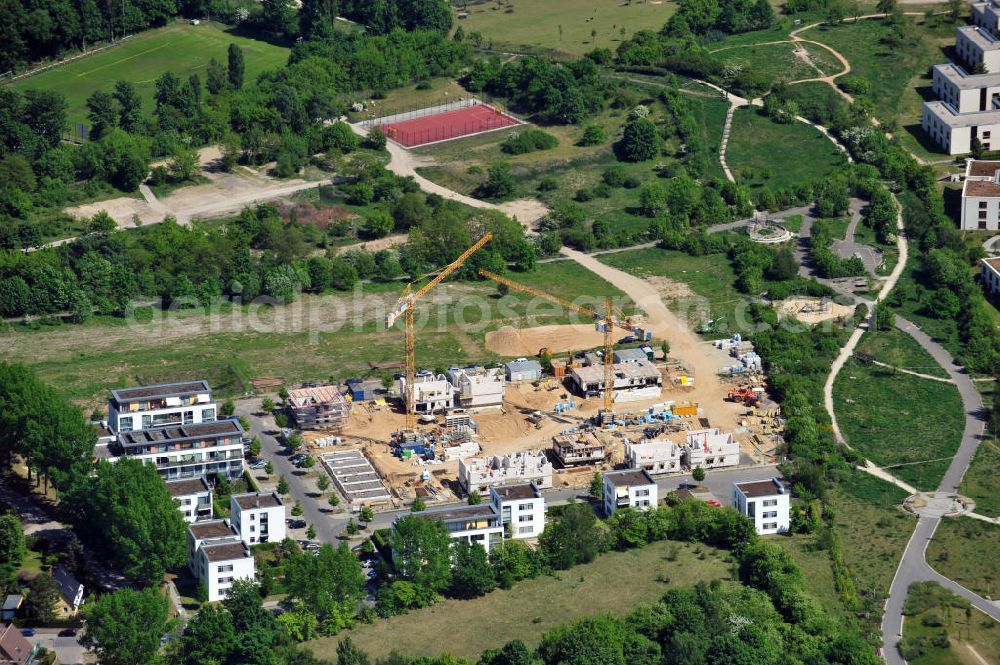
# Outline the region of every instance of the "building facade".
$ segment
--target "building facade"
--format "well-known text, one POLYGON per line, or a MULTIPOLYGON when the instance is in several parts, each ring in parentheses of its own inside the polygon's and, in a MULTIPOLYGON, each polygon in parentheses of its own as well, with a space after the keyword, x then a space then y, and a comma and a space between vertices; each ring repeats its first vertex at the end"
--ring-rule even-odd
POLYGON ((628 467, 632 469, 642 469, 652 475, 664 474, 682 471, 682 447, 672 441, 665 439, 654 439, 652 440, 643 440, 637 443, 629 442, 625 444, 625 460, 628 467))
POLYGON ((980 260, 981 272, 981 279, 984 291, 989 297, 996 297, 1000 292, 1000 258, 985 258, 980 260))
POLYGON ((306 387, 288 391, 289 412, 297 428, 305 430, 331 429, 340 427, 349 413, 350 407, 336 386, 327 385, 325 386, 306 387))
MULTIPOLYGON (((414 382, 414 396, 415 412, 429 414, 453 409, 455 404, 455 388, 445 375, 436 375, 428 371, 421 371, 416 374, 414 382)), ((397 377, 396 388, 402 402, 406 402, 406 382, 405 377, 397 377)))
POLYGON ((475 491, 484 493, 494 486, 530 482, 542 489, 553 487, 553 466, 544 451, 523 451, 502 456, 472 457, 459 460, 459 481, 467 493, 475 491))
POLYGON ((541 365, 538 361, 521 358, 505 363, 506 379, 511 382, 532 381, 536 381, 540 379, 542 375, 542 369, 541 365))
POLYGON ((790 519, 790 491, 786 483, 777 477, 768 480, 738 483, 733 484, 733 505, 740 513, 749 517, 753 523, 757 533, 763 535, 782 533, 789 531, 790 519))
POLYGON ((233 583, 239 579, 255 579, 255 563, 247 542, 241 539, 228 520, 213 520, 190 525, 188 530, 187 541, 189 567, 193 575, 202 582, 207 590, 209 601, 225 600, 233 583))
POLYGON ((626 508, 631 508, 642 511, 648 510, 658 504, 658 488, 651 476, 644 470, 626 470, 603 473, 603 503, 605 515, 611 516, 617 509, 626 508))
POLYGON ((990 161, 969 159, 966 164, 966 170, 961 199, 960 229, 965 230, 1000 230, 1000 161, 990 161))
POLYGON ((545 501, 538 487, 531 483, 522 483, 491 488, 490 502, 500 514, 505 538, 522 539, 537 538, 545 528, 545 501))
POLYGON ((108 427, 112 434, 169 426, 177 426, 216 421, 217 411, 208 382, 203 380, 165 384, 113 390, 108 405, 109 412, 108 427))
POLYGON ((178 506, 186 522, 191 523, 204 520, 211 520, 213 515, 212 490, 203 476, 198 478, 174 480, 165 483, 167 489, 178 506))
POLYGON ((454 402, 456 407, 473 411, 487 409, 494 409, 502 407, 505 387, 505 371, 501 368, 487 368, 479 366, 462 368, 455 367, 448 370, 449 379, 455 389, 454 402))
POLYGON ((422 519, 439 520, 444 523, 453 541, 461 541, 471 544, 479 544, 488 552, 504 540, 504 528, 499 510, 492 504, 483 504, 436 508, 410 514, 422 519))
POLYGON ((572 466, 599 463, 605 459, 606 453, 604 445, 593 432, 586 431, 574 434, 560 435, 552 437, 552 449, 555 456, 563 466, 572 466))
POLYGON ((114 443, 109 448, 113 460, 122 457, 130 457, 155 466, 162 477, 167 480, 201 477, 220 473, 231 479, 243 474, 243 442, 244 431, 237 418, 184 425, 119 432, 114 443))
POLYGON ((230 505, 231 522, 234 529, 243 541, 248 544, 271 542, 281 542, 286 537, 285 506, 277 491, 270 494, 251 493, 231 496, 230 505))

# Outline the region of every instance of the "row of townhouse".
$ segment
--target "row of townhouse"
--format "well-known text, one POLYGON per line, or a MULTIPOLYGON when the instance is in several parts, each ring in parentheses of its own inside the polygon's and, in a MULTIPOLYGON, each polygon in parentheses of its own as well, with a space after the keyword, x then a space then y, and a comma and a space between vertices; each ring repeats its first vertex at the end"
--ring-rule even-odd
POLYGON ((286 537, 285 506, 277 493, 268 494, 250 493, 230 497, 231 519, 200 521, 190 525, 187 539, 189 568, 194 576, 202 582, 207 590, 209 602, 224 599, 235 580, 256 578, 254 559, 250 550, 251 545, 267 542, 279 542, 286 537))
MULTIPOLYGON (((503 367, 466 366, 450 368, 446 374, 435 374, 427 370, 422 370, 415 375, 413 399, 416 413, 432 414, 438 412, 447 412, 460 407, 471 411, 493 410, 501 407, 505 391, 506 372, 503 367)), ((400 375, 396 380, 396 389, 402 400, 406 400, 406 378, 400 375)))

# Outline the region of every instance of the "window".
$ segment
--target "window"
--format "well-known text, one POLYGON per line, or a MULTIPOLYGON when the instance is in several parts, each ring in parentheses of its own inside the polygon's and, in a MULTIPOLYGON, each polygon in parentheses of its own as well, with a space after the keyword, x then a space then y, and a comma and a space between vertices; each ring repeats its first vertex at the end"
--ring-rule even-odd
POLYGON ((520 534, 529 534, 533 532, 533 527, 531 526, 528 526, 524 527, 519 527, 518 532, 520 534))
POLYGON ((234 567, 231 563, 227 565, 221 565, 217 566, 217 573, 233 572, 234 567))
POLYGON ((142 415, 142 428, 144 429, 152 427, 152 415, 142 415))
POLYGON ((983 220, 987 218, 987 211, 985 210, 980 210, 979 213, 979 219, 983 220))
POLYGON ((777 528, 777 523, 766 523, 762 525, 762 529, 765 530, 776 530, 777 528))
POLYGON ((194 421, 194 411, 183 411, 183 424, 192 424, 194 421))
POLYGON ((206 422, 215 421, 215 408, 202 409, 202 421, 206 422))
POLYGON ((520 515, 519 518, 519 522, 523 523, 528 522, 533 522, 533 516, 532 514, 528 514, 526 515, 520 515))
POLYGON ((254 513, 250 513, 250 520, 253 521, 255 520, 256 516, 256 514, 254 513))
POLYGON ((771 518, 777 518, 778 514, 777 511, 768 511, 770 512, 765 512, 762 514, 762 518, 766 519, 771 518))
POLYGON ((767 499, 762 502, 762 506, 766 507, 777 506, 778 502, 777 499, 767 499))
POLYGON ((644 497, 649 496, 650 491, 647 489, 636 490, 635 495, 637 497, 644 497))
POLYGON ((979 210, 983 210, 987 208, 987 202, 985 201, 980 201, 978 205, 979 210))
POLYGON ((985 139, 990 139, 991 137, 991 131, 984 131, 982 135, 982 138, 985 139))
POLYGON ((250 525, 250 532, 253 533, 254 533, 256 529, 255 525, 250 525))
POLYGON ((181 501, 181 505, 183 506, 187 506, 191 505, 191 500, 189 499, 184 499, 181 501))
POLYGON ((649 501, 647 500, 636 501, 636 506, 637 508, 641 508, 649 506, 649 501))
POLYGON ((518 509, 521 511, 528 511, 532 510, 534 504, 530 503, 524 503, 518 505, 518 509))
POLYGON ((119 419, 119 430, 123 432, 128 432, 132 431, 133 427, 133 421, 131 417, 127 417, 119 419))
POLYGON ((988 221, 980 219, 978 223, 978 228, 981 230, 986 230, 987 228, 987 222, 988 221))
POLYGON ((230 576, 231 577, 224 577, 218 578, 218 584, 221 585, 228 584, 232 583, 232 582, 234 578, 230 576))

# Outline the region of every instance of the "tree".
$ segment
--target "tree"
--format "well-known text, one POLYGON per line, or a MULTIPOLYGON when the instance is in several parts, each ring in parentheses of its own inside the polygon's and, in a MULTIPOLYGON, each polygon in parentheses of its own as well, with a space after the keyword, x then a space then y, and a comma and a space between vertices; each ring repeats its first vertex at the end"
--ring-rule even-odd
POLYGON ((113 464, 106 461, 100 462, 93 476, 81 478, 70 487, 66 494, 64 503, 74 522, 86 534, 113 534, 112 538, 95 541, 95 545, 103 548, 113 563, 133 582, 143 585, 159 585, 166 570, 183 564, 186 559, 186 523, 154 467, 135 459, 125 458, 113 464))
POLYGON ((339 505, 340 501, 338 494, 334 493, 329 496, 327 501, 330 506, 335 508, 339 505))
POLYGON ((420 512, 426 510, 426 503, 419 496, 414 499, 411 505, 411 512, 415 513, 420 512))
POLYGON ((109 233, 117 229, 117 224, 113 218, 105 211, 101 210, 92 217, 88 225, 88 231, 92 233, 109 233))
POLYGON ((245 64, 244 55, 242 49, 232 42, 228 48, 228 67, 227 74, 229 85, 236 90, 240 90, 243 86, 245 69, 245 64))
POLYGON ((299 502, 296 501, 291 510, 291 515, 295 517, 301 516, 303 514, 303 510, 299 502))
POLYGON ((516 190, 516 183, 506 164, 498 164, 489 168, 486 181, 481 185, 479 189, 482 196, 499 200, 505 199, 511 197, 516 190))
POLYGON ((171 158, 168 163, 168 168, 171 179, 175 182, 182 182, 192 179, 200 168, 199 157, 198 152, 182 144, 176 144, 171 152, 171 158))
MULTIPOLYGON (((253 436, 251 440, 250 446, 250 450, 251 454, 255 457, 259 456, 262 450, 262 445, 260 440, 258 436, 253 436)), ((246 427, 243 429, 247 430, 250 429, 246 427)), ((245 418, 241 416, 241 419, 245 418)))
POLYGON ((897 4, 896 0, 878 0, 876 7, 877 11, 882 14, 891 15, 896 11, 897 4))
POLYGON ((478 491, 474 490, 468 495, 467 501, 468 505, 478 505, 482 503, 482 496, 478 491))
POLYGON ((219 605, 214 604, 204 606, 188 623, 178 641, 179 660, 185 664, 196 665, 208 665, 227 662, 236 647, 237 637, 230 613, 219 605))
POLYGON ((61 93, 51 90, 29 90, 24 93, 25 106, 23 119, 35 136, 51 147, 58 146, 69 126, 67 118, 68 103, 61 93))
POLYGON ((0 515, 0 586, 4 586, 12 580, 27 553, 23 530, 20 520, 12 513, 0 515))
POLYGON ((315 557, 311 552, 300 552, 289 557, 285 563, 285 586, 290 598, 299 601, 324 624, 324 632, 335 632, 346 626, 355 615, 358 605, 364 596, 365 578, 357 557, 346 542, 341 542, 337 548, 324 543, 315 557))
POLYGON ((539 540, 542 550, 546 553, 553 568, 560 569, 568 569, 578 564, 593 561, 599 550, 599 537, 596 515, 589 505, 572 501, 565 508, 560 518, 547 525, 539 540))
POLYGON ((791 248, 785 247, 776 252, 768 272, 769 276, 773 279, 780 281, 794 279, 798 274, 799 267, 791 248))
POLYGON ((359 520, 366 523, 371 523, 374 519, 374 512, 372 508, 368 506, 364 506, 361 510, 359 516, 359 520))
POLYGON ((590 496, 599 501, 603 499, 603 494, 604 484, 602 476, 599 472, 595 472, 591 481, 589 490, 590 492, 590 496))
POLYGON ((34 577, 29 584, 24 604, 24 612, 26 617, 42 624, 50 624, 56 619, 56 604, 59 600, 59 587, 52 575, 46 572, 41 572, 34 577))
POLYGON ((278 494, 283 496, 288 494, 289 490, 289 486, 287 481, 283 475, 279 477, 277 485, 276 490, 278 494))
POLYGON ((108 665, 142 665, 155 662, 160 645, 160 638, 167 630, 169 615, 169 606, 166 597, 156 588, 137 590, 125 588, 100 596, 84 606, 84 615, 87 621, 87 627, 79 643, 96 654, 100 663, 108 665))
POLYGON ((235 411, 235 403, 230 399, 226 399, 220 408, 220 415, 227 418, 233 415, 235 411))
POLYGON ((303 39, 309 40, 321 37, 327 37, 332 34, 336 18, 338 14, 338 0, 303 0, 299 13, 299 30, 303 39))
POLYGON ((88 110, 88 119, 91 124, 89 136, 90 140, 99 140, 106 130, 117 126, 119 115, 113 95, 104 91, 96 91, 89 96, 86 103, 88 110))
POLYGON ((329 489, 331 482, 329 476, 322 472, 317 481, 317 488, 321 493, 325 493, 329 489))
POLYGON ((306 535, 309 540, 314 540, 317 536, 317 532, 314 525, 310 524, 307 529, 306 535))
POLYGON ((207 66, 206 77, 206 87, 209 93, 213 95, 217 94, 226 88, 228 84, 228 74, 226 68, 219 62, 215 58, 211 58, 207 66))
POLYGON ((881 302, 875 306, 874 320, 876 330, 881 331, 887 331, 892 329, 895 325, 895 314, 892 308, 887 303, 881 302))
POLYGON ((648 160, 658 156, 662 145, 662 139, 655 124, 647 118, 637 118, 626 123, 623 131, 623 135, 620 146, 622 156, 624 160, 635 162, 648 160))
POLYGON ((385 148, 387 140, 385 134, 377 127, 370 130, 364 141, 366 147, 375 150, 382 150, 385 148))
POLYGON ((692 477, 696 482, 700 482, 704 481, 706 474, 704 468, 699 466, 692 470, 692 477))
POLYGON ((447 528, 441 520, 430 520, 415 516, 408 516, 397 520, 393 533, 393 559, 399 579, 410 581, 433 591, 439 591, 447 587, 451 574, 450 554, 451 538, 447 528))
POLYGON ((121 80, 116 82, 113 95, 118 104, 119 115, 118 126, 125 131, 132 133, 138 131, 143 123, 142 112, 142 101, 134 85, 130 81, 121 80))
POLYGON ((261 406, 263 413, 269 413, 273 412, 275 408, 275 404, 273 400, 269 397, 265 397, 262 401, 261 406))
POLYGON ((450 594, 458 598, 471 598, 484 595, 496 588, 496 580, 485 549, 477 543, 458 541, 452 547, 452 567, 451 578, 448 588, 450 594))
POLYGON ((337 665, 370 665, 370 659, 366 652, 355 645, 349 636, 339 642, 336 650, 337 658, 337 665))
POLYGON ((960 17, 961 17, 965 4, 962 0, 948 0, 947 4, 948 8, 949 16, 953 22, 957 22, 960 17))

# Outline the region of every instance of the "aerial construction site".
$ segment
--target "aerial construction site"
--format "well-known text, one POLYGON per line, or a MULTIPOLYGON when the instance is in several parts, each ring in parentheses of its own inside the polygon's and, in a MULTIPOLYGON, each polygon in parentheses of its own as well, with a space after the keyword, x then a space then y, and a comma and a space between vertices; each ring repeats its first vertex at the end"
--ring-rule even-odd
POLYGON ((533 481, 540 487, 583 487, 596 472, 616 468, 641 468, 653 474, 686 473, 697 467, 711 468, 774 462, 781 448, 781 415, 764 393, 761 364, 750 343, 738 337, 705 342, 677 322, 659 300, 640 303, 645 316, 626 316, 606 300, 603 307, 589 309, 483 269, 479 274, 512 290, 545 299, 594 323, 517 330, 508 327, 487 335, 486 343, 498 356, 518 356, 492 366, 453 366, 442 372, 419 368, 419 343, 412 319, 422 299, 492 238, 489 233, 418 290, 408 287, 387 318, 387 334, 402 334, 403 369, 390 385, 354 378, 344 386, 311 386, 289 391, 291 409, 308 445, 352 505, 399 506, 418 497, 427 502, 449 501, 508 482, 533 481), (403 318, 402 332, 392 324, 403 318))

